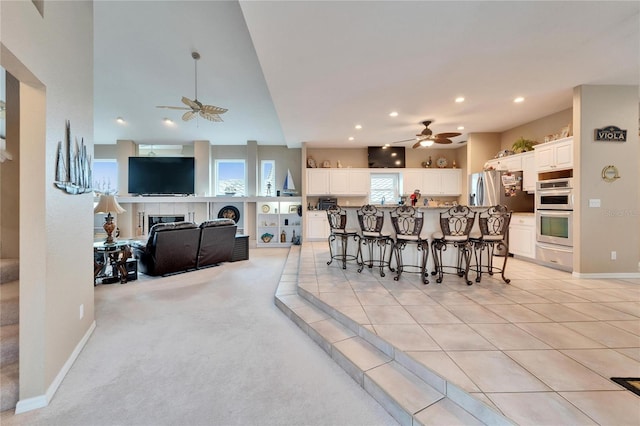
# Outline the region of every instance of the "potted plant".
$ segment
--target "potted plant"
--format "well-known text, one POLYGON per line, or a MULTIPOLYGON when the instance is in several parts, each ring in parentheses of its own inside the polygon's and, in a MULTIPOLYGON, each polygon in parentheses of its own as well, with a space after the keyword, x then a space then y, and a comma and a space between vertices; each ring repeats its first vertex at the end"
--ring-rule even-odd
POLYGON ((531 151, 533 150, 533 146, 537 144, 537 142, 520 137, 513 145, 511 150, 515 153, 520 153, 524 152, 531 151))

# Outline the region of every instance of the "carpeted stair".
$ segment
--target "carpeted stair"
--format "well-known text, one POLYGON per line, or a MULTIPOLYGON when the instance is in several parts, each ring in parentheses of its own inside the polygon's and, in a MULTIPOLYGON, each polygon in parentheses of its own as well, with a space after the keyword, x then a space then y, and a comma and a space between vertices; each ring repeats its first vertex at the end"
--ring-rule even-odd
POLYGON ((15 408, 19 395, 18 391, 19 379, 18 373, 19 347, 19 261, 15 259, 0 259, 0 412, 15 408))
POLYGON ((379 403, 402 425, 484 425, 514 425, 509 419, 467 393, 459 387, 434 373, 373 333, 324 303, 312 294, 297 286, 297 272, 300 253, 298 247, 292 247, 275 296, 275 304, 284 313, 314 341, 366 391, 379 403))

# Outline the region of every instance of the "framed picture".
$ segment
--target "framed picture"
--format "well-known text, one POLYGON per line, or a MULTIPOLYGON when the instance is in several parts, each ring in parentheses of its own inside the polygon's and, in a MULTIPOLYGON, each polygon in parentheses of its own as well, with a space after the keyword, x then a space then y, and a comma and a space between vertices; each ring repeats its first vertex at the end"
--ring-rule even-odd
POLYGON ((560 133, 560 138, 564 138, 570 136, 570 125, 567 126, 562 128, 561 135, 560 133))
POLYGON ((298 206, 296 205, 290 205, 289 208, 289 213, 297 213, 298 211, 298 206))

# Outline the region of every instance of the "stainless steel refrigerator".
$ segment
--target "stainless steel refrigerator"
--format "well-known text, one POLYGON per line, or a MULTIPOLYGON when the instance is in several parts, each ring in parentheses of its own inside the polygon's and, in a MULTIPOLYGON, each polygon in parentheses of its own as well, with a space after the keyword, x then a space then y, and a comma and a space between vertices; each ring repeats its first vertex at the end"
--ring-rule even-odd
POLYGON ((522 182, 523 178, 522 172, 512 172, 493 170, 471 174, 469 177, 469 187, 468 206, 482 206, 487 207, 497 205, 505 205, 510 210, 514 212, 534 212, 534 194, 530 194, 523 190, 522 182))

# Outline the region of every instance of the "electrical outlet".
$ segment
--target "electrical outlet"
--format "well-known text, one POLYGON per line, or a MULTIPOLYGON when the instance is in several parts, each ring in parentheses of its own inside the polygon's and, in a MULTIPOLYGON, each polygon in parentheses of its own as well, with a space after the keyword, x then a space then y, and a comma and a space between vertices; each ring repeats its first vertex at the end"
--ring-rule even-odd
POLYGON ((617 258, 617 252, 615 251, 611 251, 611 260, 616 260, 617 258))
POLYGON ((79 307, 79 319, 83 319, 84 315, 84 306, 82 303, 79 307))
POLYGON ((601 207, 601 200, 599 199, 589 199, 589 207, 593 208, 597 208, 601 207))

